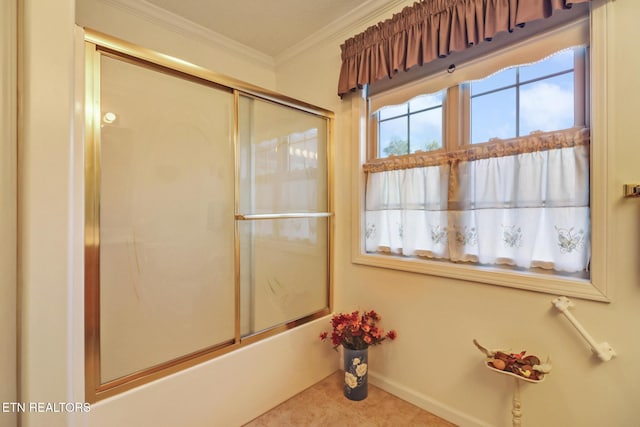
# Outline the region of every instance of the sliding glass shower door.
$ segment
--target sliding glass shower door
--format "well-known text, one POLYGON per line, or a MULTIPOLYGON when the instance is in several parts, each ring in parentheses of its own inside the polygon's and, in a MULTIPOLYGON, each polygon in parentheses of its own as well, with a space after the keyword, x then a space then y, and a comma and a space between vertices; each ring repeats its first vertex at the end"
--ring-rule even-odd
POLYGON ((196 66, 99 34, 88 33, 86 46, 85 245, 85 365, 87 401, 95 401, 220 355, 330 312, 331 260, 330 145, 332 113, 235 80, 227 79, 196 66))
POLYGON ((239 103, 239 178, 240 188, 239 211, 236 217, 239 222, 240 244, 242 336, 246 336, 314 313, 326 307, 328 299, 328 221, 329 217, 327 151, 328 130, 326 118, 249 96, 241 96, 239 103))
POLYGON ((234 268, 234 196, 233 95, 231 91, 204 85, 106 56, 102 56, 100 98, 102 120, 100 131, 100 335, 101 381, 110 381, 175 358, 234 340, 235 305, 234 268))

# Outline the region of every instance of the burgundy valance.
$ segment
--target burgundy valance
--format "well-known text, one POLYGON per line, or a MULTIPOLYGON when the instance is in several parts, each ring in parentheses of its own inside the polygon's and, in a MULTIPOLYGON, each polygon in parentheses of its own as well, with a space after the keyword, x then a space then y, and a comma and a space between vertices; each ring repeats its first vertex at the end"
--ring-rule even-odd
POLYGON ((460 51, 486 40, 490 40, 496 33, 504 31, 513 31, 516 27, 537 19, 550 17, 555 10, 571 8, 572 4, 589 2, 591 0, 423 0, 407 7, 391 18, 368 28, 363 32, 345 41, 341 48, 342 64, 338 88, 339 96, 386 77, 391 77, 400 70, 407 70, 416 65, 421 65, 440 57, 444 57, 455 51, 460 51))

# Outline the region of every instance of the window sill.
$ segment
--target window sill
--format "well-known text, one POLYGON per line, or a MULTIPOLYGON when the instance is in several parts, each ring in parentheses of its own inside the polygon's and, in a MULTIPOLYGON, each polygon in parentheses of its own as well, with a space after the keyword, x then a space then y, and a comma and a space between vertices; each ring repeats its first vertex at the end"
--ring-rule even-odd
POLYGON ((561 296, 566 296, 602 302, 611 302, 608 298, 587 279, 549 274, 518 271, 506 268, 444 262, 366 253, 352 255, 352 262, 356 264, 403 271, 427 275, 500 286, 561 296))

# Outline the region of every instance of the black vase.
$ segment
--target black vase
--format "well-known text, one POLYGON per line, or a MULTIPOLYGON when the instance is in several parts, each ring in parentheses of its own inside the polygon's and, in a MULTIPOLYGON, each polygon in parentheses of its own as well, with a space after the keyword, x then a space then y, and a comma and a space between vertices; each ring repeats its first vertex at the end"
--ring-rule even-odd
POLYGON ((365 399, 368 394, 368 348, 357 350, 348 348, 343 346, 344 366, 345 377, 344 382, 344 396, 351 400, 358 401, 365 399))

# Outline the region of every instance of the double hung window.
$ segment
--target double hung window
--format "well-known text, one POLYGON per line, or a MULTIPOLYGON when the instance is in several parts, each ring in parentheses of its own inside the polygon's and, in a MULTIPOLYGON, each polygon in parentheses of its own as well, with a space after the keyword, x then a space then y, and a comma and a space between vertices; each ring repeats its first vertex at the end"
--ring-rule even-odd
POLYGON ((386 91, 370 93, 367 99, 368 121, 367 160, 363 166, 366 185, 362 233, 364 253, 394 255, 404 260, 455 263, 461 265, 549 274, 581 280, 588 279, 591 254, 589 172, 590 168, 589 91, 589 20, 583 19, 504 48, 459 64, 451 64, 449 69, 386 91))

